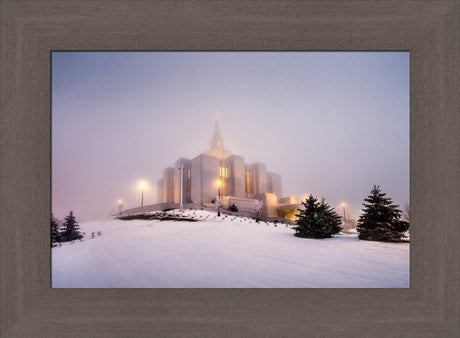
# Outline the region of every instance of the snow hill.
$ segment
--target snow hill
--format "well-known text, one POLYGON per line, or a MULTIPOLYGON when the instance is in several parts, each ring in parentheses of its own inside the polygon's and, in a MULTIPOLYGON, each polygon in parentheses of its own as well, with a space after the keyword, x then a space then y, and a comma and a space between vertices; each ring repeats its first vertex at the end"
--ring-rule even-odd
MULTIPOLYGON (((59 247, 52 248, 52 287, 59 288, 343 288, 409 288, 409 243, 384 243, 359 240, 356 234, 339 234, 329 239, 304 239, 295 237, 292 229, 281 224, 268 223, 224 215, 217 217, 215 212, 186 210, 184 216, 199 218, 199 222, 147 220, 127 220, 109 219, 80 223, 81 231, 85 232, 84 240, 63 244, 59 247)), ((169 212, 178 214, 177 210, 169 212)))

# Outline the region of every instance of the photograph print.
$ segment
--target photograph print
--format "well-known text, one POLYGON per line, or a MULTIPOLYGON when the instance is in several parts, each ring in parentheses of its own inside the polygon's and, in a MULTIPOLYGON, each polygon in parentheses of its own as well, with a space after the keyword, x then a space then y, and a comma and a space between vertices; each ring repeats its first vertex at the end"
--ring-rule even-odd
POLYGON ((50 235, 51 257, 51 288, 410 288, 409 115, 409 52, 204 52, 52 51, 51 56, 51 101, 52 139, 50 235))

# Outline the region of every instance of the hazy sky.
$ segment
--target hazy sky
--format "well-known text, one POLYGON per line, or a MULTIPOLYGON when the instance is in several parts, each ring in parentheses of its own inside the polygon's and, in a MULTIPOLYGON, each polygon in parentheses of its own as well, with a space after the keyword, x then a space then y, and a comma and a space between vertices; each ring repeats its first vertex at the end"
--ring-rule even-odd
POLYGON ((117 211, 117 201, 122 198, 127 208, 140 206, 140 196, 137 184, 142 178, 150 184, 144 195, 144 205, 156 203, 157 183, 166 167, 172 166, 180 156, 191 159, 209 149, 213 131, 215 113, 219 112, 219 125, 225 148, 244 158, 246 163, 265 162, 267 170, 281 174, 283 196, 301 196, 306 193, 322 196, 341 213, 340 203, 345 202, 353 217, 357 218, 364 199, 376 183, 400 206, 409 201, 409 52, 52 52, 52 211, 60 220, 72 210, 79 221, 105 217, 117 211))

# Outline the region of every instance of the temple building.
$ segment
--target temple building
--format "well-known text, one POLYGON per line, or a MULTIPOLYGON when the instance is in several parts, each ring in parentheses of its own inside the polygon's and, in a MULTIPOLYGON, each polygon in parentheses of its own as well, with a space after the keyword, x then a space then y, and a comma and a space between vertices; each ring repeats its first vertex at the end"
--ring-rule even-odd
POLYGON ((216 202, 216 197, 220 195, 221 207, 228 208, 234 204, 241 211, 254 211, 254 201, 263 199, 262 215, 268 217, 281 217, 292 218, 283 211, 283 201, 293 201, 293 197, 281 199, 282 191, 281 178, 279 174, 267 171, 266 165, 259 162, 249 164, 245 163, 243 157, 231 153, 224 148, 224 143, 220 135, 217 116, 216 116, 213 137, 210 143, 210 149, 190 160, 183 158, 178 159, 173 167, 166 168, 163 173, 163 177, 158 183, 158 203, 181 203, 181 191, 183 204, 192 203, 209 206, 216 202), (182 165, 182 174, 180 169, 182 165))

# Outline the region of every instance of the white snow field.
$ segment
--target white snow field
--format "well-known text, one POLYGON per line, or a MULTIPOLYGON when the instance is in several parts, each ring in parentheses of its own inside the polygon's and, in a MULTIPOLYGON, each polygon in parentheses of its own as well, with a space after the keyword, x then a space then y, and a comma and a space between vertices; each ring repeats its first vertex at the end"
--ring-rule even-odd
POLYGON ((135 220, 125 221, 113 219, 86 222, 79 225, 86 234, 83 240, 72 243, 64 243, 59 247, 52 248, 52 287, 57 288, 409 288, 409 243, 385 243, 359 240, 356 234, 339 234, 329 239, 305 239, 295 237, 293 230, 282 224, 265 223, 247 219, 221 216, 217 218, 214 212, 185 210, 185 215, 199 217, 204 220, 197 222, 146 220, 135 220), (96 233, 94 238, 90 237, 92 232, 96 233), (103 235, 96 235, 99 230, 103 235))

